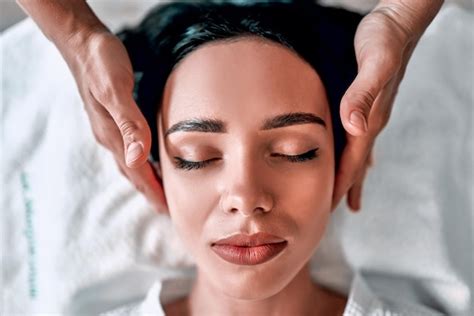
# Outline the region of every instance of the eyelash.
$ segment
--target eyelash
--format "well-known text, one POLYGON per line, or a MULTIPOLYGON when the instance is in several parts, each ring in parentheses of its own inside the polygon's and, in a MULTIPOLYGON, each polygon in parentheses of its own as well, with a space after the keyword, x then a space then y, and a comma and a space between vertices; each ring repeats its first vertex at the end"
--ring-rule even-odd
POLYGON ((294 163, 307 161, 315 158, 318 157, 318 152, 319 148, 316 148, 302 154, 296 155, 291 155, 275 154, 271 154, 272 157, 280 157, 288 160, 289 161, 294 163))
POLYGON ((211 159, 203 161, 198 161, 196 162, 192 161, 188 161, 178 157, 174 157, 175 161, 175 164, 178 169, 190 170, 203 168, 215 160, 218 160, 218 158, 211 159))
MULTIPOLYGON (((200 169, 205 167, 213 161, 221 159, 219 158, 215 158, 203 161, 188 161, 183 159, 179 157, 174 157, 175 161, 176 168, 180 169, 189 170, 193 170, 200 169)), ((316 148, 302 154, 296 155, 273 154, 270 155, 273 157, 279 157, 287 160, 293 163, 299 163, 307 161, 314 159, 318 157, 318 152, 319 148, 316 148)))

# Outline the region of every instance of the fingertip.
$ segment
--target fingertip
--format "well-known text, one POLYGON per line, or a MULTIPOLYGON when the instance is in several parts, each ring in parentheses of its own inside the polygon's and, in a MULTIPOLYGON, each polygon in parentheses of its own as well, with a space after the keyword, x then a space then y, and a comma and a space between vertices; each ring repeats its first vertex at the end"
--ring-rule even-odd
POLYGON ((350 210, 354 213, 358 213, 359 212, 361 207, 360 202, 359 204, 357 203, 351 203, 353 204, 349 204, 349 206, 350 210))
POLYGON ((360 209, 361 208, 360 201, 359 199, 355 199, 350 193, 347 198, 347 204, 349 208, 353 213, 357 213, 360 209))

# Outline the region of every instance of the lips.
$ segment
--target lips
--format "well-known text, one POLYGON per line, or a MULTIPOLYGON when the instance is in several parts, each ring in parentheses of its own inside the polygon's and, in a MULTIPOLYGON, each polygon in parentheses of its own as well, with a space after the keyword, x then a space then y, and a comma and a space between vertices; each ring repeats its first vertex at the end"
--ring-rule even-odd
POLYGON ((287 247, 287 241, 279 237, 266 233, 259 233, 252 235, 247 235, 239 234, 219 240, 211 244, 211 249, 221 258, 231 263, 241 265, 257 265, 268 261, 277 255, 287 247))

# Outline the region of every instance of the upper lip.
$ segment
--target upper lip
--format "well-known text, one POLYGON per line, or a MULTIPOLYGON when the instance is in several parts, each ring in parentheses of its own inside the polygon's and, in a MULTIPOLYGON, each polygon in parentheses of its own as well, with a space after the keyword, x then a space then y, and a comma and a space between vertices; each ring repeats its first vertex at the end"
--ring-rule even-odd
POLYGON ((239 233, 232 235, 229 237, 218 240, 212 243, 211 246, 216 245, 223 245, 244 246, 250 247, 257 246, 267 244, 278 243, 286 241, 286 240, 282 238, 268 233, 263 232, 259 232, 252 235, 247 235, 239 233))

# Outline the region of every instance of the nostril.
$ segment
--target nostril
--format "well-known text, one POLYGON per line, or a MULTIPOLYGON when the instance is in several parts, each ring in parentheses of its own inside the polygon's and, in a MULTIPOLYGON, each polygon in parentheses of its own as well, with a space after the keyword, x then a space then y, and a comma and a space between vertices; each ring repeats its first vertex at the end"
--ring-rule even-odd
POLYGON ((234 187, 231 192, 224 192, 221 196, 219 203, 220 209, 224 212, 230 214, 240 213, 245 216, 250 216, 258 212, 261 213, 269 213, 273 208, 273 197, 268 193, 261 191, 251 190, 247 187, 245 191, 242 187, 240 189, 234 187))

